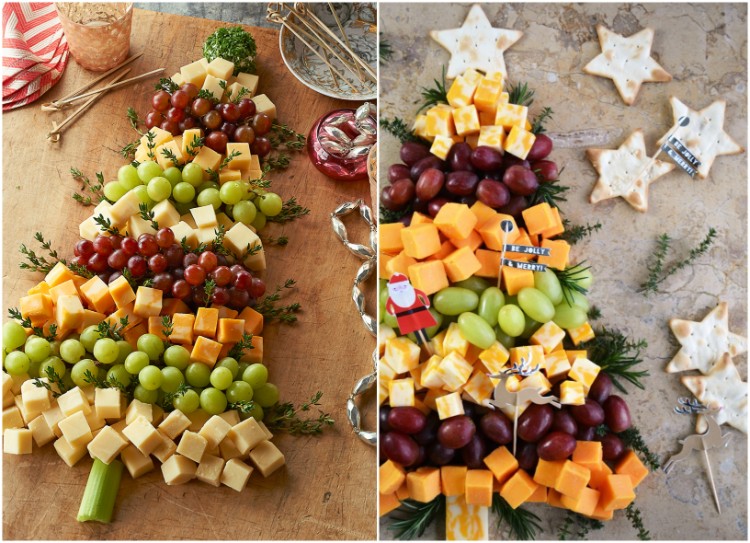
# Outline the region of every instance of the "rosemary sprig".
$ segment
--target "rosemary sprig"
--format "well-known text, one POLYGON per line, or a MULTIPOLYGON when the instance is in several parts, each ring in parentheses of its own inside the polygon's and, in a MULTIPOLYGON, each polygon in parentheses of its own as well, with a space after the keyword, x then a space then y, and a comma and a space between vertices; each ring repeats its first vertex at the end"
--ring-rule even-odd
POLYGON ((97 204, 105 199, 103 194, 104 178, 101 172, 96 173, 97 182, 95 183, 92 181, 78 169, 71 166, 70 173, 75 181, 81 183, 81 193, 73 193, 72 198, 84 206, 89 206, 97 204), (87 190, 90 194, 86 195, 87 190))
POLYGON ((593 339, 583 344, 583 348, 587 349, 589 360, 600 366, 601 370, 609 375, 614 385, 624 393, 628 393, 619 379, 624 379, 639 388, 644 389, 641 379, 650 375, 648 370, 636 370, 635 367, 642 363, 641 351, 647 347, 647 342, 642 339, 635 341, 630 340, 617 330, 611 330, 604 327, 596 331, 593 339))
POLYGON ((554 180, 548 182, 540 183, 538 189, 530 196, 530 206, 536 205, 545 202, 551 206, 559 208, 558 203, 568 201, 563 194, 568 191, 570 187, 559 184, 559 180, 554 180))
POLYGON ((384 38, 382 32, 381 32, 379 36, 379 55, 380 65, 384 65, 386 61, 390 61, 392 57, 393 53, 393 49, 389 42, 384 38))
POLYGON ((601 313, 600 309, 596 306, 592 305, 589 310, 587 314, 588 320, 590 321, 599 319, 601 317, 601 313))
POLYGON ((216 282, 212 278, 208 278, 205 282, 204 287, 204 304, 206 307, 210 306, 213 295, 216 289, 216 282))
POLYGON ((553 117, 553 110, 549 107, 544 107, 541 113, 535 117, 531 124, 532 124, 531 132, 538 135, 545 132, 544 123, 553 117))
POLYGON ((136 110, 132 107, 128 107, 127 112, 127 117, 129 122, 131 126, 138 134, 142 135, 142 132, 138 129, 139 125, 143 122, 138 116, 136 110))
POLYGON ((519 83, 515 85, 511 83, 509 86, 509 103, 519 105, 530 107, 533 104, 535 91, 529 88, 527 83, 519 83))
POLYGON ((57 251, 51 248, 51 241, 45 240, 41 232, 36 232, 34 235, 35 240, 40 243, 42 249, 47 252, 47 257, 38 255, 24 244, 21 244, 20 251, 27 261, 19 263, 19 267, 24 270, 47 273, 59 262, 67 265, 66 261, 58 256, 57 251))
POLYGON ((278 307, 274 304, 279 301, 281 290, 293 288, 297 282, 292 279, 287 279, 283 286, 277 286, 274 293, 267 295, 260 300, 255 308, 255 310, 264 315, 267 320, 277 319, 285 323, 293 323, 297 321, 296 313, 301 309, 300 303, 294 303, 287 305, 278 307))
POLYGON ((661 463, 657 455, 650 451, 643 438, 639 430, 636 427, 632 427, 618 434, 618 435, 626 445, 638 453, 647 465, 654 471, 660 470, 661 463))
POLYGON ((302 217, 310 213, 310 209, 300 205, 297 202, 296 197, 292 197, 283 204, 281 212, 276 216, 266 218, 270 222, 285 223, 302 217))
POLYGON ((159 90, 163 90, 171 94, 180 88, 171 78, 160 78, 158 82, 155 85, 154 89, 158 91, 159 90))
POLYGON ((422 87, 421 92, 424 101, 417 111, 417 114, 424 110, 439 104, 448 104, 445 75, 446 75, 446 67, 443 65, 441 79, 439 82, 437 79, 433 80, 434 84, 434 88, 422 87))
POLYGON ((657 248, 651 259, 647 267, 649 274, 648 279, 640 285, 639 291, 646 295, 659 293, 658 286, 672 275, 691 264, 701 256, 706 253, 714 241, 717 235, 717 231, 712 227, 710 227, 707 234, 698 246, 690 250, 688 256, 674 264, 665 271, 665 262, 666 256, 671 246, 672 238, 666 233, 662 234, 657 240, 657 248))
POLYGON ((398 117, 394 117, 393 119, 381 118, 379 121, 380 128, 391 134, 402 143, 409 141, 415 142, 422 141, 418 136, 414 135, 411 129, 410 129, 405 121, 398 117))
POLYGON ((270 409, 264 419, 265 423, 270 430, 282 431, 290 433, 292 435, 320 435, 326 428, 334 425, 334 420, 331 415, 318 409, 318 417, 306 419, 300 418, 300 413, 304 413, 310 411, 313 406, 321 406, 320 401, 323 393, 319 390, 307 402, 303 403, 296 410, 291 402, 277 404, 270 409))
POLYGON ((575 244, 584 238, 591 235, 602 228, 602 225, 599 221, 594 224, 577 225, 570 223, 567 219, 563 219, 563 225, 566 231, 558 237, 564 240, 571 244, 575 244))
POLYGON ((531 540, 535 539, 537 533, 541 528, 541 519, 535 514, 521 507, 514 509, 498 494, 493 494, 492 509, 498 520, 498 528, 504 524, 508 524, 509 535, 509 539, 518 540, 531 540))
POLYGON ((34 378, 33 382, 36 387, 45 388, 50 391, 53 397, 57 398, 69 390, 59 375, 50 365, 45 368, 45 374, 48 380, 49 381, 43 381, 39 378, 34 378))
POLYGON ((427 528, 445 509, 445 496, 439 495, 428 503, 423 503, 408 499, 401 502, 401 506, 393 514, 395 520, 391 524, 390 529, 396 532, 395 538, 402 540, 414 540, 422 536, 427 528))
POLYGON ((650 532, 644 528, 641 512, 636 506, 635 502, 631 502, 625 510, 626 516, 633 526, 637 531, 637 536, 639 540, 651 540, 650 532))
POLYGON ((102 321, 97 325, 97 329, 100 338, 110 338, 116 341, 122 340, 124 339, 123 335, 124 331, 128 324, 128 316, 120 318, 119 325, 116 323, 112 324, 108 321, 102 321))
POLYGON ((99 226, 102 231, 111 235, 119 235, 119 229, 113 226, 110 218, 105 217, 101 214, 94 217, 94 222, 99 226))
POLYGON ((252 343, 253 335, 254 334, 244 333, 243 332, 242 339, 233 346, 228 353, 227 356, 235 359, 236 360, 240 360, 244 354, 245 351, 255 349, 252 343))
POLYGON ((139 203, 139 209, 140 217, 145 221, 150 223, 151 227, 155 230, 159 231, 159 224, 155 219, 155 215, 154 211, 150 211, 146 203, 139 203))
POLYGON ((590 269, 590 266, 583 266, 585 261, 580 262, 582 263, 567 267, 563 270, 551 268, 561 285, 565 299, 569 306, 573 306, 573 300, 570 292, 575 291, 585 296, 588 290, 580 285, 580 280, 586 276, 586 271, 590 269))

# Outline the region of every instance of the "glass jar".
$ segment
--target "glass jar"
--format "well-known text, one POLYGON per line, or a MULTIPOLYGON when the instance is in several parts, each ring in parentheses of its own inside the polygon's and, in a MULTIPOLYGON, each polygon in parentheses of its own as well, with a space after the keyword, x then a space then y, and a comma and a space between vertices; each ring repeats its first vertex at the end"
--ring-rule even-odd
POLYGON ((354 109, 338 109, 325 114, 315 122, 309 134, 307 144, 308 154, 314 166, 325 175, 337 181, 360 181, 368 178, 368 156, 371 149, 375 144, 376 122, 372 116, 368 116, 357 126, 354 109))

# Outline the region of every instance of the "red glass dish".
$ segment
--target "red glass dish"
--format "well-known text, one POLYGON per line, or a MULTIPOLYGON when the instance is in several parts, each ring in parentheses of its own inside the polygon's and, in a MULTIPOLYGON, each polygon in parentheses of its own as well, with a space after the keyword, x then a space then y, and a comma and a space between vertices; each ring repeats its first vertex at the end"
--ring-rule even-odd
POLYGON ((330 126, 330 120, 341 115, 349 118, 343 123, 336 126, 345 132, 347 136, 353 139, 359 134, 354 123, 355 109, 338 109, 321 116, 314 124, 308 136, 307 145, 308 154, 314 166, 326 176, 337 181, 360 181, 368 178, 367 166, 368 158, 366 153, 362 156, 354 158, 339 157, 328 152, 321 143, 320 138, 324 135, 322 131, 325 126, 330 126))

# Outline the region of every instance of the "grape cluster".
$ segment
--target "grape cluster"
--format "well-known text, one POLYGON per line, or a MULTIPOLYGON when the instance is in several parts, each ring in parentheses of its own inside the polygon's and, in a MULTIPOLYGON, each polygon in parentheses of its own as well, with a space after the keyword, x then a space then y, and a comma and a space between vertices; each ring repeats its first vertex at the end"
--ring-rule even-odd
POLYGON ((542 183, 555 181, 558 176, 558 166, 546 158, 552 151, 552 140, 544 134, 539 134, 524 161, 508 153, 503 154, 495 148, 480 146, 473 149, 467 142, 453 145, 445 161, 431 154, 427 146, 414 142, 406 142, 401 146, 400 157, 404 164, 393 164, 388 169, 389 186, 384 187, 381 192, 381 204, 388 210, 401 211, 411 204, 414 210, 434 217, 445 203, 458 202, 473 205, 477 200, 498 211, 521 219, 521 212, 529 206, 529 197, 534 194, 542 183))
POLYGON ((163 291, 165 297, 179 298, 192 307, 207 305, 227 306, 240 310, 249 305, 254 305, 257 299, 265 293, 266 285, 262 279, 253 276, 251 272, 241 264, 232 262, 233 258, 210 250, 203 251, 199 254, 185 251, 180 243, 176 242, 174 234, 170 228, 162 228, 155 234, 141 234, 138 239, 116 235, 112 236, 99 235, 92 241, 81 239, 76 243, 72 263, 86 268, 109 284, 121 276, 125 268, 138 285, 148 282, 152 287, 163 291), (207 296, 206 283, 209 279, 214 283, 207 296))
POLYGON ((209 98, 199 96, 199 90, 194 84, 186 83, 170 94, 165 90, 159 90, 153 95, 151 103, 153 109, 145 116, 145 123, 148 129, 156 126, 176 136, 189 129, 201 128, 205 135, 205 145, 218 153, 224 154, 228 142, 242 142, 250 144, 252 153, 262 157, 266 156, 271 150, 271 143, 267 136, 271 129, 272 122, 269 116, 264 113, 256 111, 256 105, 251 98, 241 98, 238 102, 216 103, 209 98))

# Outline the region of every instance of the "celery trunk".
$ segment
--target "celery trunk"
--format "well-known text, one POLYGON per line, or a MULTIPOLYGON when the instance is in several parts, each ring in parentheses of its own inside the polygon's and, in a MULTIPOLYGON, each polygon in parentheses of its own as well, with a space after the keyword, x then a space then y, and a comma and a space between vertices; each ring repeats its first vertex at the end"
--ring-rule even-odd
POLYGON ((117 460, 113 460, 109 465, 105 464, 98 459, 94 459, 77 517, 77 521, 81 522, 90 521, 96 521, 104 523, 110 522, 121 479, 123 464, 117 460))

